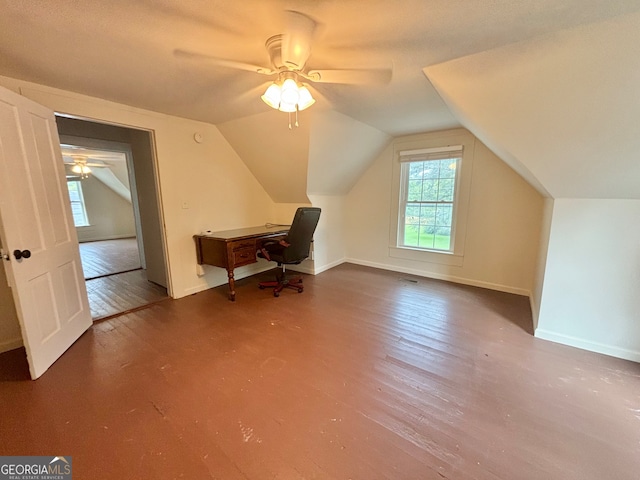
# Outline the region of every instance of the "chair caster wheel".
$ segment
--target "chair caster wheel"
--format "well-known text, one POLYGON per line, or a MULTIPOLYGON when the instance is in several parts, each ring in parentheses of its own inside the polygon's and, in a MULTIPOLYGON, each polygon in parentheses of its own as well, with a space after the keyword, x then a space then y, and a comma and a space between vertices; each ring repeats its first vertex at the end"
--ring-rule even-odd
POLYGON ((264 290, 265 288, 265 286, 261 285, 259 285, 259 289, 264 290))
POLYGON ((279 295, 279 292, 274 292, 274 297, 279 297, 280 293, 279 295))
POLYGON ((302 287, 301 289, 300 287, 297 291, 299 292, 297 293, 302 293, 303 291, 302 287))

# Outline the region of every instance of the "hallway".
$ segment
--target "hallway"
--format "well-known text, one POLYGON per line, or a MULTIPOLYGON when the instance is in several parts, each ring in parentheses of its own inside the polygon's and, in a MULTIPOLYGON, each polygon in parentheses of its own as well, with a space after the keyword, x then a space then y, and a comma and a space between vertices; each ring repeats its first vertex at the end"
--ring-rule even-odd
POLYGON ((92 318, 95 322, 118 314, 132 311, 168 298, 167 289, 147 280, 146 271, 141 266, 136 238, 127 238, 111 240, 80 243, 80 251, 92 318))
POLYGON ((85 281, 109 275, 136 270, 141 268, 140 256, 138 248, 137 239, 134 237, 128 238, 88 242, 80 243, 80 252, 85 281))

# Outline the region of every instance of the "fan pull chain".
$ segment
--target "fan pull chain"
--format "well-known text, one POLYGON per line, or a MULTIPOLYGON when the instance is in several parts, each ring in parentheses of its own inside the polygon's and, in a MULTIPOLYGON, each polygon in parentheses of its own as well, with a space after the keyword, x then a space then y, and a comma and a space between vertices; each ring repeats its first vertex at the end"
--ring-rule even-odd
MULTIPOLYGON (((295 121, 293 125, 297 128, 298 126, 299 128, 298 115, 298 110, 296 105, 295 117, 295 121)), ((291 131, 292 129, 291 112, 288 112, 289 118, 288 127, 291 131)))

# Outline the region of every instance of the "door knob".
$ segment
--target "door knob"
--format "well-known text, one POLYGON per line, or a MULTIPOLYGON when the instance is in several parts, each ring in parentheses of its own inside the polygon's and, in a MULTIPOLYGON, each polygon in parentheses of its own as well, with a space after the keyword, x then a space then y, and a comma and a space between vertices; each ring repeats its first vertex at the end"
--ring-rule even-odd
POLYGON ((17 249, 13 251, 13 254, 16 259, 17 260, 21 260, 19 259, 24 258, 26 259, 30 258, 31 254, 30 250, 25 250, 21 251, 17 249))

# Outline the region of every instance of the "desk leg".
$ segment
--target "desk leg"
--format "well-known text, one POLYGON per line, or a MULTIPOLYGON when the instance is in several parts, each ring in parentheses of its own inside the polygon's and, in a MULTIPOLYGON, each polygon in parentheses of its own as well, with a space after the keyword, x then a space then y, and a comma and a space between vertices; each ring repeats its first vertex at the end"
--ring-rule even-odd
POLYGON ((229 296, 229 300, 234 301, 235 301, 235 294, 236 296, 235 288, 234 271, 231 267, 231 269, 227 269, 228 274, 229 296))

